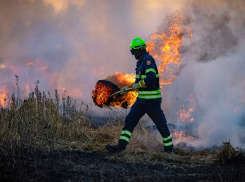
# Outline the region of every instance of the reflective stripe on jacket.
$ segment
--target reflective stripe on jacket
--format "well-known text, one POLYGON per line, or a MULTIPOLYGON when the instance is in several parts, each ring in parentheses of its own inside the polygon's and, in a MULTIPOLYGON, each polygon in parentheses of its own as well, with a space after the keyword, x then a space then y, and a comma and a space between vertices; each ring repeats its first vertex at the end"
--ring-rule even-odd
POLYGON ((135 83, 137 83, 141 80, 148 86, 147 88, 143 88, 139 89, 138 94, 138 98, 141 100, 150 100, 148 99, 154 100, 161 101, 161 92, 159 82, 159 77, 157 67, 154 59, 149 53, 145 53, 144 55, 140 57, 141 58, 137 61, 136 74, 136 79, 135 83))

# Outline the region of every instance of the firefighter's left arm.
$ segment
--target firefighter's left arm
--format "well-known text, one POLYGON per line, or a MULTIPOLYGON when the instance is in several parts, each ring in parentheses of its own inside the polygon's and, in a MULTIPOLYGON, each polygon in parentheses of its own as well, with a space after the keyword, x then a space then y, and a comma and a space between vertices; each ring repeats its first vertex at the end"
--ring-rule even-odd
POLYGON ((141 81, 140 82, 140 86, 144 88, 146 88, 152 84, 153 84, 153 83, 156 78, 156 68, 154 63, 153 62, 154 60, 149 59, 145 61, 144 60, 145 67, 145 71, 146 77, 141 81))

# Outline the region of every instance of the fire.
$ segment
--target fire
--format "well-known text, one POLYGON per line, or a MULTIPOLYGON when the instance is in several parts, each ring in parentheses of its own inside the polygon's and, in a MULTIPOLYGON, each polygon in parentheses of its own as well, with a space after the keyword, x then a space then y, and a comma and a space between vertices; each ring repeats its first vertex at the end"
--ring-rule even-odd
POLYGON ((172 138, 175 139, 186 139, 190 140, 189 139, 193 140, 196 138, 190 134, 186 134, 186 132, 182 131, 177 130, 179 129, 174 129, 174 133, 172 134, 171 135, 172 138))
POLYGON ((6 68, 6 65, 4 64, 0 64, 0 69, 5 68, 6 68))
MULTIPOLYGON (((111 101, 111 106, 116 107, 122 107, 126 108, 128 106, 130 107, 135 103, 137 96, 138 95, 136 91, 130 91, 130 92, 126 94, 121 96, 121 99, 115 99, 112 103, 111 101), (124 106, 125 103, 129 104, 124 106)), ((114 98, 117 96, 112 97, 114 98)))
POLYGON ((28 84, 24 87, 26 88, 26 92, 25 96, 27 96, 30 92, 30 88, 28 84))
MULTIPOLYGON (((26 91, 25 96, 26 98, 30 92, 30 80, 28 80, 26 85, 25 87, 26 91)), ((27 71, 26 74, 28 73, 27 71)))
POLYGON ((109 100, 111 94, 115 92, 114 91, 113 86, 109 85, 104 82, 103 83, 100 79, 100 81, 98 81, 96 85, 95 90, 93 90, 93 95, 92 97, 95 104, 100 107, 108 106, 109 100))
POLYGON ((9 90, 8 90, 6 85, 4 85, 2 90, 1 88, 0 91, 0 101, 1 107, 6 108, 8 104, 8 95, 7 95, 9 90))
MULTIPOLYGON (((175 20, 174 22, 170 24, 168 31, 159 33, 155 31, 151 36, 151 40, 147 44, 147 50, 156 60, 160 62, 159 68, 158 69, 160 77, 160 84, 162 85, 171 84, 175 79, 177 75, 174 71, 179 68, 180 68, 181 64, 181 58, 180 54, 181 52, 181 48, 184 36, 183 36, 185 32, 188 32, 191 39, 192 33, 190 28, 186 28, 179 25, 179 21, 175 20), (174 64, 174 68, 170 68, 170 64, 174 64), (167 78, 164 78, 164 75, 167 75, 167 78)), ((109 76, 104 80, 108 80, 121 87, 127 86, 135 82, 135 74, 116 73, 117 72, 113 75, 109 76)), ((115 107, 121 107, 123 102, 127 101, 130 107, 135 101, 137 96, 137 92, 129 92, 125 97, 125 99, 121 102, 118 101, 114 103, 110 103, 115 107)), ((186 117, 190 117, 191 116, 189 112, 194 112, 190 109, 187 113, 181 112, 181 120, 186 117)), ((194 122, 194 118, 190 118, 190 122, 194 122)), ((102 87, 105 92, 106 88, 102 87)), ((110 93, 112 92, 107 91, 110 93)))
POLYGON ((4 109, 7 105, 7 98, 8 98, 6 93, 2 93, 1 95, 0 93, 0 99, 1 105, 4 109))
MULTIPOLYGON (((107 76, 105 79, 106 80, 110 81, 115 84, 120 88, 131 85, 131 84, 135 82, 135 74, 131 74, 121 73, 116 72, 115 74, 107 76)), ((129 106, 132 106, 135 102, 138 95, 136 91, 130 91, 129 93, 122 96, 120 100, 116 99, 112 102, 111 103, 113 107, 123 107, 123 103, 128 103, 129 106)))
POLYGON ((151 36, 151 40, 147 44, 147 50, 156 60, 160 62, 160 64, 158 70, 160 78, 160 84, 163 85, 171 84, 175 79, 177 75, 176 70, 180 69, 181 63, 181 48, 184 36, 184 33, 189 33, 189 38, 193 37, 192 36, 192 30, 179 25, 179 21, 175 20, 174 22, 170 23, 168 31, 159 32, 155 31, 151 36))
POLYGON ((181 111, 179 111, 175 114, 179 115, 179 119, 178 117, 179 121, 184 121, 191 116, 190 112, 189 111, 185 111, 185 105, 183 104, 181 109, 179 110, 181 111))
POLYGON ((120 73, 116 72, 115 74, 107 76, 107 77, 103 79, 106 80, 107 80, 112 82, 118 86, 120 88, 131 85, 131 84, 135 82, 135 74, 131 73, 133 74, 120 73))
POLYGON ((186 110, 185 107, 184 103, 178 112, 177 110, 176 116, 177 114, 178 116, 178 120, 183 122, 189 119, 189 122, 192 123, 194 122, 194 118, 192 116, 191 118, 191 113, 194 112, 195 108, 195 96, 192 92, 192 94, 190 94, 188 101, 189 105, 189 109, 186 110))
POLYGON ((120 73, 116 72, 115 74, 111 75, 110 75, 102 80, 98 81, 96 85, 95 90, 93 90, 93 96, 92 96, 94 103, 100 107, 109 106, 116 107, 120 107, 127 108, 128 106, 132 106, 136 100, 137 96, 137 92, 133 91, 131 91, 128 93, 124 95, 117 95, 110 98, 110 95, 115 92, 120 90, 120 88, 127 86, 135 82, 135 76, 134 74, 130 74, 120 73))
MULTIPOLYGON (((195 111, 195 96, 192 92, 189 96, 188 101, 188 109, 185 108, 187 107, 183 104, 181 107, 179 111, 177 111, 176 115, 178 115, 178 120, 182 122, 186 121, 190 121, 188 122, 193 123, 195 121, 194 117, 192 117, 191 113, 195 111)), ((177 130, 179 129, 174 129, 174 133, 171 136, 176 139, 184 139, 193 140, 196 138, 193 135, 189 134, 187 134, 187 132, 177 130)))
POLYGON ((33 64, 33 62, 30 62, 26 64, 28 66, 33 64))

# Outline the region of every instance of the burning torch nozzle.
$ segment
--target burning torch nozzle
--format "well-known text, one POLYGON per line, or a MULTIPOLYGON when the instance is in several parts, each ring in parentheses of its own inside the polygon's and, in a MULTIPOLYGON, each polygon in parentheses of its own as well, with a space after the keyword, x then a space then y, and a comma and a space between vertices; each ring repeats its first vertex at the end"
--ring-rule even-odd
MULTIPOLYGON (((116 95, 121 93, 121 91, 118 91, 116 92, 111 95, 110 94, 110 98, 116 95)), ((132 91, 134 89, 130 88, 128 89, 124 90, 126 91, 132 91)))

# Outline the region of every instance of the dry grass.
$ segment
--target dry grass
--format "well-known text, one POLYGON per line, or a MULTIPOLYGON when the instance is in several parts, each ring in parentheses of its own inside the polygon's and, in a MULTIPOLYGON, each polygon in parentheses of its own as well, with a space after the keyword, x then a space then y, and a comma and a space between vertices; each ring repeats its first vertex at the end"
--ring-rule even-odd
POLYGON ((0 132, 0 137, 1 147, 4 153, 8 152, 14 153, 25 150, 31 152, 37 150, 42 150, 50 152, 55 149, 59 148, 60 144, 78 141, 81 136, 83 136, 83 130, 87 130, 85 128, 89 126, 88 122, 84 116, 86 113, 86 109, 79 111, 75 110, 76 105, 72 104, 69 96, 66 100, 62 99, 63 103, 62 103, 65 107, 65 100, 67 108, 69 109, 64 112, 61 111, 58 95, 57 94, 55 99, 46 98, 45 94, 38 93, 36 98, 32 95, 27 101, 26 103, 23 103, 18 107, 15 102, 13 97, 13 101, 9 109, 1 109, 0 132), (75 120, 77 122, 71 122, 75 120))
POLYGON ((73 101, 68 97, 66 98, 59 99, 57 92, 55 98, 46 97, 45 93, 42 94, 36 90, 25 102, 17 104, 16 99, 12 96, 12 103, 8 109, 1 108, 0 115, 0 150, 4 155, 13 154, 24 151, 27 152, 35 152, 37 149, 45 152, 51 152, 55 150, 68 149, 74 149, 94 151, 101 151, 107 143, 115 143, 119 136, 122 128, 122 123, 118 122, 110 122, 96 129, 92 127, 93 122, 86 118, 86 114, 88 111, 88 107, 86 104, 73 101))
POLYGON ((95 152, 100 152, 108 154, 108 158, 130 162, 154 163, 171 162, 184 163, 195 162, 199 162, 209 163, 217 160, 222 161, 229 159, 238 152, 227 143, 224 144, 224 148, 219 152, 210 149, 206 149, 199 151, 190 151, 177 148, 176 155, 170 155, 163 152, 161 137, 151 130, 144 128, 141 123, 136 127, 126 151, 119 154, 110 154, 105 148, 105 144, 116 144, 120 135, 124 122, 124 118, 116 122, 109 122, 98 128, 94 128, 92 121, 86 118, 86 114, 88 111, 88 107, 86 104, 73 101, 68 97, 60 100, 57 91, 55 98, 46 97, 46 95, 36 91, 34 97, 34 93, 29 97, 26 103, 21 103, 18 107, 14 99, 9 109, 1 109, 0 114, 0 153, 7 155, 15 155, 21 152, 26 152, 33 153, 36 151, 48 152, 49 153, 58 150, 77 150, 95 152))
POLYGON ((224 162, 229 161, 233 159, 237 160, 239 158, 242 160, 244 160, 244 156, 242 154, 241 148, 233 148, 231 144, 229 143, 231 142, 223 142, 222 146, 223 146, 221 150, 216 153, 212 158, 213 158, 224 163, 224 162))

